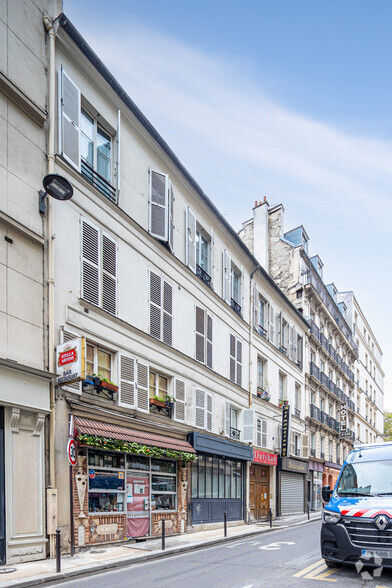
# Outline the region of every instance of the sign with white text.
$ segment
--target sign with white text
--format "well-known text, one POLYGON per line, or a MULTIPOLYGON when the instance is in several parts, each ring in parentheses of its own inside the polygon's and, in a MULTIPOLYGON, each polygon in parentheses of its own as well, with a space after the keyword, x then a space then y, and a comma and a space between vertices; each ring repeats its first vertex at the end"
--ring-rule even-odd
POLYGON ((63 385, 78 382, 85 379, 85 337, 78 337, 56 347, 56 362, 58 379, 56 384, 63 385))

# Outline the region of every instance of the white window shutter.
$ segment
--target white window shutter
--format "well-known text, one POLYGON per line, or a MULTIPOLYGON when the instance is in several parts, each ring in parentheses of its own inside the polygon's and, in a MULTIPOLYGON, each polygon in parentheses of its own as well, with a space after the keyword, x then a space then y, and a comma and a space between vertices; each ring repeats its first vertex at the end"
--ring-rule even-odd
POLYGON ((255 414, 253 409, 246 409, 242 411, 243 415, 243 429, 242 440, 245 442, 253 442, 254 438, 254 420, 255 414))
POLYGON ((302 440, 302 457, 307 458, 309 458, 309 436, 307 435, 303 435, 302 440))
POLYGON ((173 251, 174 225, 174 197, 172 183, 169 179, 168 204, 168 242, 171 253, 173 251))
POLYGON ((195 310, 196 330, 195 328, 196 344, 196 352, 195 357, 197 361, 204 363, 205 359, 205 312, 201 307, 196 306, 195 310))
POLYGON ((236 381, 236 339, 234 335, 230 334, 230 371, 229 369, 230 375, 230 380, 234 382, 236 381))
POLYGON ((240 387, 242 384, 242 342, 237 339, 236 343, 237 349, 237 353, 236 372, 236 382, 240 387))
POLYGON ((211 289, 213 289, 214 275, 214 230, 211 226, 210 233, 211 240, 210 245, 210 274, 211 280, 210 285, 211 289))
POLYGON ((263 419, 261 419, 261 446, 265 448, 267 447, 267 420, 263 419))
POLYGON ((161 317, 162 313, 161 304, 161 277, 151 271, 150 272, 150 335, 158 339, 161 339, 161 317))
POLYGON ((290 326, 288 327, 289 331, 289 338, 288 351, 288 355, 290 359, 293 359, 293 328, 290 326))
POLYGON ((292 332, 292 360, 295 362, 297 362, 298 357, 297 356, 297 346, 298 334, 295 328, 296 327, 293 327, 292 332))
POLYGON ((175 399, 174 410, 174 416, 175 420, 183 422, 186 420, 186 401, 185 382, 179 379, 175 379, 174 386, 174 395, 175 399))
POLYGON ((269 338, 270 342, 274 344, 274 309, 270 303, 269 305, 269 338))
POLYGON ((257 329, 259 325, 259 295, 257 287, 255 283, 253 283, 253 327, 257 329))
POLYGON ((206 410, 205 393, 203 390, 195 389, 195 425, 201 428, 205 428, 205 414, 206 410))
POLYGON ((137 409, 145 412, 149 411, 149 366, 138 361, 137 362, 137 409))
POLYGON ((226 303, 231 304, 231 258, 225 248, 223 255, 223 298, 226 303))
POLYGON ((164 280, 163 287, 163 342, 168 345, 172 346, 173 323, 173 289, 171 285, 164 280))
POLYGON ((98 306, 100 305, 100 267, 101 263, 100 258, 100 234, 99 229, 82 218, 81 226, 82 238, 82 298, 98 306))
POLYGON ((150 169, 149 211, 149 231, 152 236, 164 241, 168 241, 168 210, 169 206, 168 197, 168 179, 167 175, 154 171, 150 169))
POLYGON ((207 313, 207 318, 206 341, 206 366, 212 370, 213 364, 213 321, 212 316, 207 313))
POLYGON ((212 409, 213 405, 212 395, 208 393, 206 393, 206 429, 210 432, 212 432, 212 417, 213 413, 212 409))
POLYGON ((121 122, 121 112, 122 111, 118 110, 117 123, 117 129, 115 143, 116 141, 116 158, 114 168, 114 173, 116 180, 116 187, 117 205, 119 201, 120 185, 120 150, 121 142, 120 144, 121 122))
POLYGON ((280 347, 284 345, 282 334, 283 334, 282 325, 282 314, 281 312, 275 315, 276 330, 275 328, 275 330, 276 344, 280 347))
POLYGON ((60 90, 59 94, 60 98, 59 111, 60 120, 59 123, 59 130, 60 154, 75 168, 80 172, 80 127, 81 95, 78 88, 64 71, 61 65, 59 73, 59 84, 60 90))
POLYGON ((107 235, 103 233, 102 238, 102 305, 103 309, 115 315, 117 312, 117 243, 107 235))
POLYGON ((290 439, 290 453, 291 455, 295 455, 295 440, 294 442, 295 437, 293 432, 291 432, 290 439))
POLYGON ((225 432, 226 436, 230 437, 230 424, 231 426, 230 403, 227 401, 225 401, 225 432))
POLYGON ((187 264, 190 269, 194 272, 196 272, 196 218, 188 205, 187 212, 187 231, 186 246, 187 264))
POLYGON ((262 419, 258 417, 256 420, 256 431, 255 442, 256 446, 261 447, 262 447, 262 419))
POLYGON ((135 359, 121 354, 119 359, 120 363, 119 372, 120 376, 119 405, 131 408, 135 407, 135 359))

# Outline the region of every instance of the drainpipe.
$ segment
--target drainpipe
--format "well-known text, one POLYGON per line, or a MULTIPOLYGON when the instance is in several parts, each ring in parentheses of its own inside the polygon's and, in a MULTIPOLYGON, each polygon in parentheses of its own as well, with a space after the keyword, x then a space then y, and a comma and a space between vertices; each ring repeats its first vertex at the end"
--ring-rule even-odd
MULTIPOLYGON (((55 165, 55 50, 55 36, 54 23, 45 12, 43 16, 43 21, 49 37, 49 57, 48 80, 48 114, 47 118, 48 130, 48 150, 47 154, 48 164, 48 174, 54 173, 55 165)), ((55 371, 54 336, 54 304, 55 300, 54 295, 55 282, 54 277, 54 204, 48 199, 47 207, 48 213, 47 236, 48 258, 48 335, 49 370, 53 374, 55 371)), ((56 488, 55 465, 55 424, 56 416, 55 393, 55 382, 52 378, 50 386, 50 402, 49 429, 49 458, 50 486, 53 496, 57 493, 52 491, 56 488)), ((51 503, 51 512, 55 517, 54 524, 47 530, 50 534, 50 557, 55 558, 55 539, 54 530, 57 526, 57 500, 55 505, 51 503)))

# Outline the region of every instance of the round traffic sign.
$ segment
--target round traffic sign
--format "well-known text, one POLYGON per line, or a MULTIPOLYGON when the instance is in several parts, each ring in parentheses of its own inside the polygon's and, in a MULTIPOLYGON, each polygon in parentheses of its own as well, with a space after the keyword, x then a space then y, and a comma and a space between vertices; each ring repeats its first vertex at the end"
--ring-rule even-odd
POLYGON ((69 439, 67 446, 67 453, 68 459, 71 465, 75 466, 77 462, 77 447, 75 442, 74 439, 69 439))

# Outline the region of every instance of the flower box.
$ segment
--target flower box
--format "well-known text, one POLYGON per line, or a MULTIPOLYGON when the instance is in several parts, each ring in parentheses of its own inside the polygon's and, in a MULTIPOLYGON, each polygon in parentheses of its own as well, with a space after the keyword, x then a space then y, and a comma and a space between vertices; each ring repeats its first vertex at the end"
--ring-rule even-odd
POLYGON ((112 383, 103 381, 101 379, 101 388, 112 392, 118 392, 119 387, 116 385, 112 383))
POLYGON ((270 399, 270 396, 267 391, 263 390, 263 389, 258 387, 257 390, 257 395, 258 397, 267 401, 271 400, 270 399))
POLYGON ((159 399, 150 398, 150 405, 154 405, 161 408, 165 408, 166 407, 166 403, 165 401, 157 400, 159 399))

